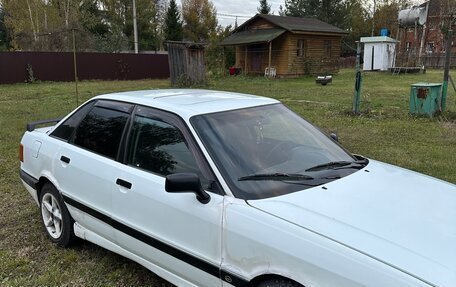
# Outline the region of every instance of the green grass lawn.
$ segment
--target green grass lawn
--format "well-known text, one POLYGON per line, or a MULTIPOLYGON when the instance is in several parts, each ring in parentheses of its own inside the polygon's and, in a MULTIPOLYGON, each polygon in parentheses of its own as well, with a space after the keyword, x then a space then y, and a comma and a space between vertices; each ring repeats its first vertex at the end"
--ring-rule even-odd
MULTIPOLYGON (((349 151, 421 172, 456 184, 456 96, 451 87, 447 104, 447 112, 434 118, 412 117, 408 115, 408 103, 410 84, 418 82, 442 82, 443 71, 430 70, 425 74, 393 76, 385 73, 364 73, 362 114, 357 116, 350 115, 354 83, 354 71, 344 69, 334 78, 333 83, 327 86, 315 85, 313 78, 282 79, 270 80, 259 77, 228 77, 212 79, 205 88, 256 94, 279 99, 292 109, 327 132, 337 132, 341 142, 349 151)), ((74 83, 43 83, 4 85, 0 87, 0 286, 172 286, 135 263, 89 243, 82 243, 70 249, 61 249, 54 246, 48 241, 41 226, 39 210, 19 181, 18 170, 18 153, 19 143, 27 122, 40 119, 63 116, 75 108, 74 83)), ((130 90, 168 88, 170 84, 168 80, 142 80, 138 81, 86 81, 79 84, 80 102, 102 93, 130 90)))

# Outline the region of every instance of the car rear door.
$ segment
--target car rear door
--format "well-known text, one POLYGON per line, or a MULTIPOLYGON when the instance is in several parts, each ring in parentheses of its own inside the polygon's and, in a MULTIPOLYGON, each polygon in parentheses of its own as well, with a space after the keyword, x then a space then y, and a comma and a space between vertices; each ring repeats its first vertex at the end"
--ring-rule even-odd
POLYGON ((221 286, 219 271, 221 259, 221 237, 223 202, 224 198, 219 192, 219 186, 200 153, 191 135, 178 118, 165 112, 138 106, 134 114, 130 133, 127 142, 128 150, 125 155, 125 165, 124 172, 118 174, 118 185, 112 194, 112 217, 116 230, 117 244, 158 267, 153 270, 160 275, 162 268, 173 273, 179 277, 174 283, 180 285, 184 282, 198 286, 221 286), (198 174, 205 189, 210 191, 211 199, 207 204, 200 203, 192 193, 173 194, 165 192, 165 176, 172 173, 191 172, 198 174))
POLYGON ((132 110, 134 105, 103 100, 101 100, 80 109, 86 113, 79 122, 70 118, 50 135, 68 142, 62 144, 54 158, 54 174, 65 202, 68 206, 72 217, 82 226, 111 241, 115 240, 109 217, 111 212, 111 196, 115 183, 115 175, 123 165, 117 161, 119 146, 132 110))

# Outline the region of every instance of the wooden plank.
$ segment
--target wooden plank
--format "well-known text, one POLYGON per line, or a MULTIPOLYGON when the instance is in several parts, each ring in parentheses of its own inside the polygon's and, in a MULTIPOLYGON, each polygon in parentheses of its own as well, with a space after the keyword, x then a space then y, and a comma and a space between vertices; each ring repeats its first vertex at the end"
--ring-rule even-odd
POLYGON ((254 28, 265 29, 277 27, 275 25, 270 22, 263 19, 257 19, 257 20, 251 23, 250 23, 249 27, 252 28, 254 28))
POLYGON ((185 81, 190 80, 194 84, 203 84, 205 81, 204 49, 203 47, 190 47, 186 46, 186 43, 168 43, 168 49, 170 68, 171 84, 176 85, 181 83, 181 81, 185 81))

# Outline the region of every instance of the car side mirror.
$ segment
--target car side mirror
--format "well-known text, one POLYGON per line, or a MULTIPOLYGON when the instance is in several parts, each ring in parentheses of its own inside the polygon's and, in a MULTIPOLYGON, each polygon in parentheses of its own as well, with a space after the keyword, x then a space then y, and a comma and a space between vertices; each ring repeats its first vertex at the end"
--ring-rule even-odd
POLYGON ((334 141, 339 142, 338 135, 335 133, 330 133, 330 136, 334 141))
POLYGON ((165 190, 170 193, 188 193, 190 192, 195 193, 197 200, 206 205, 210 200, 210 195, 202 188, 200 180, 197 174, 193 173, 177 173, 175 174, 171 174, 166 177, 165 186, 165 190))

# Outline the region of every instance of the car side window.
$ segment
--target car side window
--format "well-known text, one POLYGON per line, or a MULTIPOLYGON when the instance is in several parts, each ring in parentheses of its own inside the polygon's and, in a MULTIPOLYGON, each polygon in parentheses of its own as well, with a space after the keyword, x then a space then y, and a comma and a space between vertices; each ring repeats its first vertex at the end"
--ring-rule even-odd
POLYGON ((95 102, 90 102, 80 108, 75 112, 52 132, 51 135, 52 136, 62 140, 67 141, 70 139, 79 123, 92 107, 94 103, 95 102))
POLYGON ((188 172, 192 172, 198 174, 204 187, 208 182, 202 175, 194 156, 181 132, 176 126, 161 119, 140 114, 136 114, 133 123, 129 140, 129 149, 127 157, 127 164, 159 175, 164 176, 175 173, 188 172))
POLYGON ((188 148, 184 138, 178 128, 161 120, 144 117, 136 114, 134 121, 130 137, 130 149, 128 155, 128 164, 161 175, 165 176, 172 173, 183 172, 196 172, 198 169, 192 153, 188 148))
POLYGON ((75 145, 112 159, 116 158, 120 142, 127 122, 130 114, 129 111, 133 106, 128 104, 118 103, 113 103, 105 101, 99 101, 90 111, 81 122, 75 131, 72 142, 75 145))

